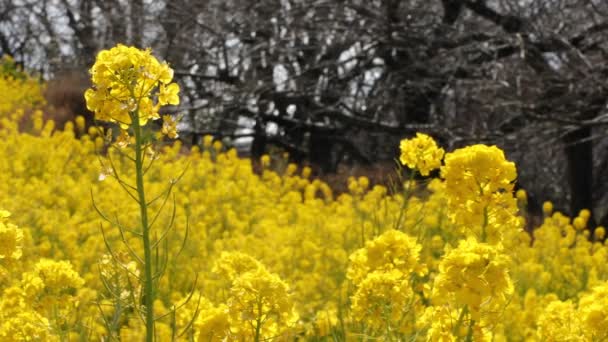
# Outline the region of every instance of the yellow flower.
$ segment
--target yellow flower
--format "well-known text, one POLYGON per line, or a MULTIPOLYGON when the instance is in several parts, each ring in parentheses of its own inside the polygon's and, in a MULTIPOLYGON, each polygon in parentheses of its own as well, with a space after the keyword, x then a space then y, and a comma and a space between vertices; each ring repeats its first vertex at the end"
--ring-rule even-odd
POLYGON ((24 311, 19 311, 9 316, 4 318, 0 324, 0 336, 2 340, 13 341, 59 341, 59 338, 51 334, 51 327, 48 319, 37 312, 32 310, 26 310, 24 311))
POLYGON ((439 265, 439 273, 435 279, 432 297, 438 303, 447 303, 452 302, 460 306, 466 305, 470 311, 473 319, 479 322, 480 312, 487 308, 496 309, 507 303, 509 297, 513 292, 513 284, 508 272, 509 258, 496 247, 485 243, 479 243, 473 238, 460 241, 458 247, 450 251, 444 256, 439 265))
POLYGON ((563 341, 583 341, 584 334, 582 328, 580 317, 577 313, 574 304, 570 301, 563 302, 556 300, 547 305, 544 310, 538 318, 538 329, 537 334, 540 341, 554 342, 563 341))
POLYGON ((161 134, 167 136, 172 139, 176 139, 178 137, 177 128, 177 121, 173 116, 169 115, 162 115, 163 123, 161 130, 161 134))
POLYGON ((520 189, 516 191, 516 196, 517 200, 523 204, 527 203, 527 194, 525 190, 521 189, 520 189))
POLYGON ((601 240, 605 237, 606 231, 604 227, 603 226, 599 226, 595 228, 594 232, 594 236, 596 240, 601 240))
POLYGON ((396 270, 389 271, 391 272, 376 271, 369 274, 365 278, 358 286, 356 291, 352 298, 352 313, 354 318, 358 321, 365 322, 368 326, 374 330, 380 330, 386 327, 389 321, 391 326, 395 327, 411 309, 411 302, 413 295, 409 280, 403 277, 402 273, 396 270))
POLYGON ((247 272, 254 271, 264 267, 260 262, 248 255, 240 252, 222 252, 219 258, 216 262, 213 268, 213 272, 222 276, 231 281, 235 279, 239 276, 247 272))
POLYGON ((6 218, 11 214, 7 211, 3 211, 3 209, 0 213, 0 259, 12 259, 16 260, 21 258, 22 254, 23 242, 23 231, 15 225, 10 223, 6 223, 1 220, 4 218, 6 218))
POLYGON ((591 292, 581 297, 579 304, 579 315, 582 325, 583 330, 590 340, 595 341, 599 341, 608 339, 608 285, 606 282, 594 287, 591 292))
POLYGON ((140 126, 145 125, 147 121, 159 118, 158 110, 160 106, 168 104, 179 104, 179 86, 175 83, 171 83, 173 72, 166 63, 161 63, 151 54, 150 50, 141 50, 120 44, 109 50, 104 50, 99 53, 93 66, 90 71, 93 84, 93 88, 89 89, 84 93, 88 109, 94 112, 96 120, 116 122, 126 129, 131 124, 133 117, 137 113, 140 126))
POLYGON ((246 339, 250 340, 260 334, 258 338, 266 339, 275 336, 285 329, 294 324, 298 317, 294 310, 288 286, 275 274, 270 273, 263 267, 239 275, 234 281, 230 291, 230 297, 227 304, 231 319, 238 332, 237 334, 246 339))
POLYGON ((553 210, 553 206, 552 202, 548 201, 545 201, 542 206, 543 212, 546 215, 544 216, 548 216, 552 214, 553 210))
POLYGON ((366 242, 366 246, 354 252, 350 257, 351 263, 347 272, 347 277, 358 285, 368 274, 378 270, 381 271, 390 271, 395 270, 401 273, 404 277, 408 277, 412 273, 423 275, 426 271, 426 267, 419 262, 419 255, 422 247, 416 242, 416 239, 402 232, 391 229, 371 241, 366 242))
POLYGON ((164 105, 168 104, 173 105, 178 105, 180 101, 178 94, 180 89, 177 83, 172 83, 167 86, 161 83, 160 87, 160 91, 158 96, 159 98, 159 104, 164 105))
POLYGON ((448 200, 449 216, 451 220, 459 226, 475 232, 474 236, 484 242, 488 240, 493 243, 502 241, 502 236, 506 233, 513 234, 521 229, 521 223, 516 216, 518 211, 516 200, 513 196, 513 183, 516 177, 516 171, 514 163, 507 161, 502 150, 494 146, 474 145, 459 149, 445 155, 445 164, 441 169, 441 175, 445 180, 445 194, 448 200))
POLYGON ((584 218, 579 216, 579 217, 574 218, 573 223, 574 228, 577 230, 581 230, 585 229, 586 225, 585 219, 584 218))
POLYGON ((504 191, 511 192, 513 188, 513 182, 516 177, 516 171, 514 163, 506 160, 503 151, 495 146, 475 145, 459 149, 446 155, 445 160, 445 164, 441 170, 441 176, 446 180, 446 190, 448 194, 453 201, 459 200, 466 201, 476 197, 482 200, 495 194, 504 191))
POLYGON ((56 261, 48 259, 42 259, 35 265, 33 274, 38 277, 43 281, 46 290, 55 293, 59 293, 65 290, 78 289, 84 285, 84 281, 74 269, 70 262, 66 261, 56 261))
POLYGON ((203 298, 200 304, 200 311, 196 320, 194 323, 194 327, 196 332, 197 340, 204 341, 225 341, 230 332, 230 318, 228 308, 226 305, 222 304, 216 307, 211 304, 207 299, 203 298))
POLYGON ((435 141, 428 135, 421 133, 417 133, 415 138, 401 140, 400 145, 401 154, 400 159, 401 163, 412 169, 416 169, 424 176, 428 176, 431 171, 440 167, 444 153, 443 149, 438 147, 435 141))

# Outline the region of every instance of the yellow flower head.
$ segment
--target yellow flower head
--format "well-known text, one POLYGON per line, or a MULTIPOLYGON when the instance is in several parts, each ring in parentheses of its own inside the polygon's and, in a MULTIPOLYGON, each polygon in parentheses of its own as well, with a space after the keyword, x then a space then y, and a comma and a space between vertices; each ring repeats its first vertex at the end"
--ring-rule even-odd
POLYGON ((227 304, 229 313, 233 322, 238 322, 241 326, 237 328, 244 340, 251 340, 255 335, 257 330, 261 331, 261 335, 266 339, 276 335, 286 328, 294 324, 298 317, 294 309, 288 286, 278 275, 269 272, 263 267, 261 267, 236 277, 230 290, 231 296, 227 304))
POLYGON ((406 277, 413 273, 424 274, 427 268, 419 262, 419 256, 422 247, 416 242, 416 239, 402 232, 395 230, 389 230, 371 241, 366 242, 366 246, 354 252, 350 257, 351 263, 346 276, 356 284, 358 284, 370 273, 378 270, 383 271, 389 271, 396 270, 406 277))
POLYGON ((595 228, 594 232, 594 236, 596 240, 601 240, 605 237, 606 231, 604 227, 603 226, 599 226, 595 228))
POLYGON ((10 214, 10 213, 6 211, 0 210, 0 260, 5 259, 13 259, 15 260, 21 258, 22 254, 23 240, 23 231, 13 224, 3 222, 3 218, 7 218, 10 214))
POLYGON ((474 320, 478 320, 481 310, 487 307, 496 309, 496 305, 504 305, 513 291, 513 285, 508 272, 509 258, 496 247, 485 243, 479 243, 473 238, 460 241, 458 247, 448 252, 439 264, 439 273, 435 279, 432 298, 439 303, 454 301, 456 305, 467 305, 474 320))
POLYGON ((414 295, 409 282, 402 277, 402 273, 396 270, 388 272, 377 271, 370 274, 361 282, 352 298, 352 313, 354 318, 358 321, 363 321, 370 327, 376 330, 386 326, 386 322, 398 323, 411 307, 408 304, 414 295))
POLYGON ((553 210, 553 206, 552 202, 548 201, 545 201, 542 206, 543 212, 546 216, 548 216, 552 214, 553 210))
POLYGON ((483 199, 499 192, 511 192, 513 188, 513 182, 516 178, 516 171, 514 163, 506 160, 503 151, 496 146, 474 145, 459 149, 445 155, 445 164, 441 170, 441 174, 446 182, 446 191, 451 198, 458 201, 466 201, 476 197, 483 199))
POLYGON ((95 63, 90 70, 93 86, 84 93, 88 109, 94 112, 96 119, 103 121, 117 122, 124 128, 131 126, 134 115, 138 115, 140 125, 145 125, 147 121, 159 118, 158 110, 160 106, 169 104, 174 105, 179 104, 179 86, 175 83, 171 83, 173 72, 166 63, 161 63, 152 55, 150 50, 140 50, 134 47, 128 47, 120 44, 111 49, 101 51, 98 55, 95 63))
POLYGON ((440 167, 444 153, 443 149, 438 147, 436 143, 430 136, 421 133, 417 133, 415 138, 401 140, 400 145, 401 154, 400 159, 401 163, 412 169, 416 169, 424 176, 428 176, 431 171, 440 167))
POLYGON ((603 283, 594 287, 591 292, 583 296, 582 297, 579 302, 579 316, 582 322, 582 326, 585 333, 589 335, 589 340, 596 341, 604 340, 608 339, 608 283, 603 283))
POLYGON ((178 120, 172 116, 170 115, 162 115, 163 123, 161 130, 161 134, 166 136, 170 138, 171 139, 176 139, 178 136, 177 130, 177 126, 178 120))
POLYGON ((222 304, 216 307, 206 299, 202 297, 199 310, 200 311, 194 325, 198 338, 195 340, 206 341, 224 341, 229 333, 230 329, 230 325, 228 308, 226 305, 222 304))
POLYGON ((67 261, 56 261, 48 259, 40 259, 34 268, 34 276, 41 279, 47 292, 51 292, 58 293, 67 290, 79 289, 84 285, 84 281, 73 268, 71 263, 67 261))
MULTIPOLYGON (((459 149, 445 155, 445 164, 441 169, 441 175, 445 180, 445 193, 448 200, 449 216, 454 223, 469 229, 477 230, 481 227, 487 226, 517 226, 513 220, 517 212, 517 205, 516 200, 513 196, 513 183, 516 178, 516 171, 514 163, 506 160, 503 151, 495 146, 475 145, 459 149)), ((500 240, 498 232, 488 232, 489 235, 493 235, 500 240)), ((478 237, 484 242, 486 238, 482 232, 478 237)), ((490 227, 490 230, 496 230, 490 227)))
POLYGON ((248 255, 240 252, 222 252, 219 258, 216 262, 213 268, 213 272, 222 276, 231 281, 232 281, 242 274, 248 272, 263 268, 263 266, 260 262, 248 255))
POLYGON ((540 315, 537 322, 538 328, 537 333, 539 341, 584 341, 580 319, 580 317, 576 311, 574 304, 570 301, 563 302, 556 300, 548 304, 544 310, 540 315))
POLYGON ((522 203, 526 203, 527 201, 527 194, 525 190, 521 189, 520 189, 516 191, 516 197, 518 201, 522 203))

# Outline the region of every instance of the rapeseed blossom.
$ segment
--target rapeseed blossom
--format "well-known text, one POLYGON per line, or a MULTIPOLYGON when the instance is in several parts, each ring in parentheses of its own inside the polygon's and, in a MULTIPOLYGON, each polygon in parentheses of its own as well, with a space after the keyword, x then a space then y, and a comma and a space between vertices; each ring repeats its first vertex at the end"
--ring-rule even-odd
POLYGON ((570 301, 563 302, 556 300, 547 305, 538 319, 538 325, 537 338, 542 341, 556 342, 559 341, 584 341, 584 334, 580 320, 580 317, 576 311, 575 304, 570 301))
POLYGON ((523 222, 517 215, 518 210, 517 201, 513 194, 514 182, 516 178, 516 169, 514 163, 506 160, 503 151, 495 146, 474 145, 456 150, 446 155, 445 164, 441 169, 441 176, 445 181, 445 192, 448 202, 450 220, 463 230, 467 230, 474 236, 482 241, 488 241, 492 243, 502 242, 504 234, 510 237, 523 227, 523 222))
MULTIPOLYGON (((35 77, 25 72, 18 67, 13 59, 9 55, 4 55, 0 60, 0 93, 2 96, 0 99, 0 119, 7 119, 16 112, 21 111, 28 111, 34 109, 41 108, 46 102, 43 93, 46 86, 35 77)), ((11 122, 5 121, 0 124, 0 126, 5 125, 11 122)))
POLYGON ((396 230, 389 230, 373 240, 366 242, 366 246, 358 250, 350 256, 351 263, 346 276, 355 283, 360 283, 368 275, 376 271, 385 272, 396 271, 403 276, 408 276, 413 273, 423 276, 426 271, 426 267, 419 262, 420 252, 422 247, 416 242, 415 238, 411 237, 404 233, 396 230))
POLYGON ((439 265, 439 272, 434 281, 432 298, 438 304, 450 303, 459 307, 466 306, 470 312, 473 320, 479 321, 483 312, 499 311, 508 301, 514 290, 513 284, 508 271, 509 259, 499 247, 477 242, 473 237, 459 242, 458 247, 451 250, 443 257, 439 265))
POLYGON ((354 252, 349 258, 351 262, 347 272, 348 279, 352 281, 355 287, 351 307, 353 318, 357 321, 364 322, 372 331, 383 334, 386 339, 394 332, 404 333, 412 331, 411 322, 419 305, 419 298, 414 291, 415 277, 425 276, 427 270, 426 266, 420 262, 420 252, 422 248, 415 239, 402 232, 395 230, 389 230, 373 240, 366 242, 365 247, 354 252))
POLYGON ((23 241, 24 236, 22 230, 15 225, 9 222, 4 222, 10 215, 9 211, 0 210, 0 260, 5 259, 10 259, 15 260, 20 259, 22 255, 23 241))
POLYGON ((581 325, 586 336, 593 341, 600 341, 608 338, 608 283, 603 283, 596 286, 588 293, 582 296, 578 305, 579 316, 581 325))
POLYGON ((90 71, 93 87, 84 92, 88 109, 95 113, 95 118, 99 120, 119 123, 124 130, 132 123, 132 114, 137 113, 140 126, 144 126, 148 120, 160 119, 159 110, 162 105, 179 105, 179 86, 172 81, 173 71, 165 62, 161 63, 152 55, 150 50, 142 50, 120 44, 113 48, 101 51, 97 56, 95 63, 90 71))
POLYGON ((411 310, 414 294, 409 281, 402 273, 396 270, 386 272, 380 271, 372 272, 359 283, 355 292, 352 298, 352 315, 356 320, 365 322, 372 330, 379 331, 383 330, 388 326, 392 326, 393 329, 400 329, 398 323, 403 321, 404 316, 411 310))
POLYGON ((400 145, 401 154, 400 156, 400 160, 402 164, 419 171, 421 175, 428 176, 431 171, 440 167, 444 152, 442 148, 438 147, 435 141, 428 135, 421 133, 417 133, 415 138, 401 140, 400 145))

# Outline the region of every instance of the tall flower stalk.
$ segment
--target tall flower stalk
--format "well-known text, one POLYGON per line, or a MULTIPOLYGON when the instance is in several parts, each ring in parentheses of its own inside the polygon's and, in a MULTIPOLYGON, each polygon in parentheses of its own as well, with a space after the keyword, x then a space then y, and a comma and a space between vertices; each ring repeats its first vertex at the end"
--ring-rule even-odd
MULTIPOLYGON (((139 237, 143 246, 143 258, 129 245, 124 237, 126 229, 116 220, 110 220, 98 210, 103 217, 117 226, 127 248, 134 259, 138 260, 144 270, 143 285, 143 317, 146 328, 146 341, 153 341, 155 320, 154 311, 154 304, 156 297, 156 285, 162 274, 162 267, 154 256, 162 239, 167 237, 165 233, 153 239, 148 213, 149 202, 146 197, 144 176, 148 167, 144 166, 146 150, 151 146, 151 138, 143 132, 147 121, 160 119, 159 110, 162 105, 179 105, 179 86, 172 82, 173 72, 166 63, 161 63, 151 54, 150 50, 140 50, 136 48, 119 45, 109 50, 101 51, 90 71, 92 79, 93 88, 87 90, 85 94, 88 109, 94 112, 96 120, 117 123, 122 131, 115 145, 120 149, 132 145, 133 155, 122 154, 134 163, 136 184, 132 185, 119 176, 118 171, 112 167, 112 173, 121 186, 139 205, 139 230, 131 233, 139 237)), ((163 134, 173 138, 176 136, 175 123, 170 116, 163 116, 163 134)), ((114 256, 110 244, 106 241, 110 254, 114 256)))

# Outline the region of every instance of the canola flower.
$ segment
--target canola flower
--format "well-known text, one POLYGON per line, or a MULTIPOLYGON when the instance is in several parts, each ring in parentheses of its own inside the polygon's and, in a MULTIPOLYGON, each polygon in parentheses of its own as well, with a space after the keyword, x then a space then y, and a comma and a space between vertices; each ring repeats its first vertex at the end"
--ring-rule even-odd
POLYGON ((421 133, 417 133, 415 138, 409 139, 405 139, 400 142, 400 146, 401 154, 399 158, 402 164, 407 166, 412 169, 416 169, 424 176, 428 176, 431 171, 441 167, 441 161, 444 155, 444 150, 437 146, 436 142, 428 135, 421 133))
POLYGON ((414 277, 426 275, 427 267, 420 262, 420 252, 422 248, 415 239, 402 232, 395 230, 388 230, 377 238, 367 242, 365 247, 354 252, 349 258, 351 262, 347 274, 348 279, 352 281, 356 289, 352 297, 352 303, 351 307, 353 318, 357 321, 364 322, 372 331, 384 333, 384 338, 391 338, 393 334, 398 334, 412 332, 410 327, 420 300, 414 292, 414 277))
POLYGON ((288 334, 288 328, 294 325, 298 319, 298 315, 294 310, 289 287, 278 275, 268 272, 265 266, 253 258, 243 253, 235 252, 223 252, 214 267, 214 272, 228 280, 229 286, 229 295, 225 311, 220 308, 211 310, 211 318, 205 318, 205 334, 212 338, 221 335, 217 326, 219 320, 226 323, 222 325, 224 333, 223 338, 259 341, 284 334, 288 334), (215 327, 210 331, 209 324, 215 327))
MULTIPOLYGON (((135 235, 140 236, 143 246, 143 256, 139 256, 132 248, 133 243, 122 239, 131 255, 143 264, 144 273, 142 278, 143 288, 144 316, 146 324, 146 341, 153 341, 155 336, 155 306, 158 280, 163 274, 163 264, 159 262, 159 244, 163 241, 165 233, 152 232, 151 228, 155 220, 153 215, 149 220, 148 213, 149 197, 146 197, 144 175, 149 167, 144 165, 147 153, 152 150, 151 142, 144 134, 142 128, 148 121, 160 118, 159 110, 161 106, 179 104, 179 86, 172 81, 174 71, 165 63, 161 63, 152 55, 150 50, 142 50, 120 44, 113 48, 101 51, 90 71, 93 86, 84 93, 88 109, 95 113, 95 120, 118 123, 122 131, 116 144, 119 149, 129 146, 131 142, 128 131, 133 133, 133 153, 132 160, 136 178, 135 185, 122 180, 118 170, 110 159, 110 172, 119 182, 127 193, 138 203, 140 211, 140 227, 135 235), (156 259, 152 258, 155 252, 156 259)), ((172 138, 177 137, 175 120, 165 114, 161 133, 172 138)), ((119 222, 106 219, 118 227, 123 235, 125 230, 119 222)), ((153 155, 147 158, 154 159, 153 155)))
POLYGON ((444 256, 439 265, 439 272, 434 281, 431 298, 436 309, 433 315, 435 320, 447 319, 451 322, 432 323, 430 335, 439 334, 445 334, 446 324, 452 324, 452 335, 459 336, 466 332, 467 339, 475 335, 480 335, 475 340, 485 340, 485 335, 500 319, 514 291, 514 287, 508 271, 509 259, 502 251, 500 246, 496 247, 491 245, 477 242, 473 237, 460 242, 457 248, 451 250, 444 256), (453 316, 457 317, 456 323, 451 320, 453 316))
POLYGON ((88 109, 95 113, 95 118, 99 120, 119 123, 124 130, 132 124, 134 117, 138 119, 139 126, 145 126, 148 120, 160 119, 159 110, 161 106, 170 104, 175 105, 179 104, 179 86, 173 82, 173 70, 165 63, 161 63, 152 55, 150 50, 141 50, 134 47, 128 47, 120 44, 113 48, 101 51, 97 56, 95 63, 90 70, 93 87, 85 92, 85 97, 88 109))
POLYGON ((10 217, 10 213, 5 210, 0 210, 0 260, 4 259, 7 260, 16 260, 20 259, 22 255, 23 241, 24 236, 23 231, 13 224, 9 222, 3 222, 10 217))
POLYGON ((470 233, 483 242, 495 243, 512 238, 513 234, 522 229, 523 225, 521 218, 517 216, 518 209, 516 199, 513 193, 514 182, 516 178, 516 169, 514 163, 506 160, 503 151, 495 146, 474 145, 456 150, 446 155, 445 164, 441 169, 441 176, 445 181, 445 190, 449 211, 449 217, 454 223, 470 233), (503 237, 506 233, 508 238, 503 237))
MULTIPOLYGON (((42 107, 46 102, 43 95, 45 85, 36 78, 20 69, 12 58, 5 54, 0 60, 0 92, 2 96, 0 99, 0 119, 4 120, 9 118, 15 111, 25 111, 42 107)), ((0 124, 4 125, 8 123, 6 121, 0 124)))

